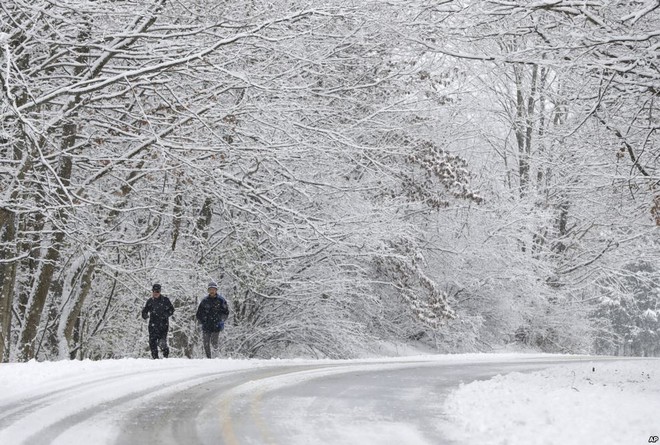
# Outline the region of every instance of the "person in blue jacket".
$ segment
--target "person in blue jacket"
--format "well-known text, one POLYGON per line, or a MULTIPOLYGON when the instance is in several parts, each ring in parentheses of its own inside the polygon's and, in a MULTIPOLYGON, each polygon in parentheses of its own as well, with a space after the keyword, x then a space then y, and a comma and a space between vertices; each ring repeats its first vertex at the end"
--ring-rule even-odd
POLYGON ((201 325, 203 334, 203 344, 205 353, 207 358, 211 358, 211 344, 217 351, 219 334, 224 328, 224 324, 229 314, 228 304, 225 298, 218 293, 218 285, 212 280, 208 286, 208 295, 202 299, 197 310, 196 317, 201 325))
POLYGON ((152 289, 152 297, 148 299, 145 306, 142 311, 142 316, 144 320, 149 319, 148 329, 149 335, 149 345, 153 359, 159 359, 158 348, 160 348, 165 358, 169 356, 169 348, 167 342, 167 338, 169 327, 169 318, 174 312, 174 308, 170 300, 165 296, 161 295, 161 284, 153 284, 152 289))

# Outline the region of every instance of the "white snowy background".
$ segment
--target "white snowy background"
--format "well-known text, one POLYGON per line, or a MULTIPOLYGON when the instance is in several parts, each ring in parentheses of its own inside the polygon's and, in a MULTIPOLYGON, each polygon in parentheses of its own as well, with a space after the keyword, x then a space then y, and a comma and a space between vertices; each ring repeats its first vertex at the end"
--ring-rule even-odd
MULTIPOLYGON (((445 438, 468 444, 640 444, 660 436, 658 360, 582 359, 534 370, 503 366, 500 376, 461 373, 460 363, 512 363, 543 355, 467 354, 510 347, 554 353, 660 357, 660 136, 658 121, 660 2, 482 1, 469 2, 307 0, 222 2, 218 1, 1 0, 0 15, 0 444, 113 444, 129 417, 157 399, 172 403, 220 374, 250 392, 249 380, 279 370, 284 379, 268 381, 280 395, 314 393, 314 384, 293 385, 283 367, 314 367, 310 382, 327 378, 337 368, 405 375, 410 357, 354 359, 378 342, 419 341, 441 355, 424 355, 420 360, 452 364, 452 383, 415 396, 432 398, 428 415, 445 438), (220 356, 263 360, 201 360, 201 336, 193 315, 211 279, 218 281, 233 310, 222 338, 220 356), (156 281, 177 308, 170 322, 171 360, 147 361, 147 323, 139 315, 156 281)), ((334 444, 426 444, 424 435, 404 423, 373 423, 373 429, 343 413, 334 444)), ((277 419, 299 427, 301 445, 313 444, 315 426, 298 405, 277 419)), ((343 381, 362 394, 362 380, 343 381)))

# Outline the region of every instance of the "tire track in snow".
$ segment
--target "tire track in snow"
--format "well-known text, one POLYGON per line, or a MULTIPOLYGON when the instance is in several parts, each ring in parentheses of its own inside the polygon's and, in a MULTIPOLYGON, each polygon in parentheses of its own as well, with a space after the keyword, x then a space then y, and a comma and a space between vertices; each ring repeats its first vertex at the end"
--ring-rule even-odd
POLYGON ((146 399, 175 391, 182 391, 192 385, 244 370, 248 365, 238 363, 230 368, 214 369, 217 363, 183 361, 179 364, 140 370, 122 369, 95 375, 78 383, 75 376, 69 376, 56 383, 41 386, 23 394, 15 394, 0 404, 0 444, 4 445, 65 443, 69 445, 99 445, 117 437, 117 417, 112 418, 111 413, 120 414, 124 406, 137 404, 146 399), (96 419, 100 419, 105 428, 96 428, 96 419), (38 390, 47 392, 35 395, 38 390), (70 430, 78 433, 69 434, 70 430), (92 440, 94 436, 100 440, 92 440))
MULTIPOLYGON (((0 432, 7 426, 33 411, 59 399, 66 398, 68 394, 74 394, 86 389, 95 387, 100 383, 108 384, 126 378, 126 371, 114 371, 85 381, 66 384, 65 386, 50 390, 46 390, 36 395, 27 396, 23 395, 17 395, 3 400, 0 406, 0 432)), ((174 369, 181 368, 181 366, 171 366, 158 370, 164 372, 168 372, 174 369)), ((132 374, 153 374, 155 370, 145 370, 132 374)), ((56 386, 56 384, 49 384, 45 388, 56 386)))

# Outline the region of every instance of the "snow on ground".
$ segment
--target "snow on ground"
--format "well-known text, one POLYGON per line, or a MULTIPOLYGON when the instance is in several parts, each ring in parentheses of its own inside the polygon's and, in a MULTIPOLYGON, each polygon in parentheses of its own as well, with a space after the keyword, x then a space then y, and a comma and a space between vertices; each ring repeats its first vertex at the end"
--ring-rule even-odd
POLYGON ((628 445, 654 443, 660 435, 660 360, 639 359, 631 362, 588 362, 566 365, 532 373, 513 373, 463 385, 451 394, 443 406, 449 417, 447 436, 459 443, 487 445, 491 444, 506 445, 550 444, 575 445, 595 444, 602 445, 628 445))
MULTIPOLYGON (((543 444, 582 445, 586 444, 617 445, 652 443, 660 433, 660 359, 641 359, 622 362, 612 361, 578 361, 530 373, 512 373, 461 385, 452 392, 444 403, 444 418, 438 418, 438 427, 446 437, 460 444, 504 445, 543 444)), ((156 361, 141 359, 94 361, 37 362, 0 364, 0 418, 5 408, 11 410, 12 402, 57 390, 120 375, 145 375, 137 382, 143 382, 146 375, 166 375, 172 380, 210 372, 231 372, 285 364, 334 363, 328 360, 195 360, 175 359, 156 361)), ((550 358, 552 355, 510 354, 476 354, 433 356, 419 356, 425 360, 453 362, 500 361, 550 358)), ((374 363, 378 358, 339 362, 344 363, 374 363)), ((354 443, 371 443, 365 435, 363 442, 356 429, 354 443)), ((387 361, 408 360, 414 357, 408 356, 387 361)), ((0 438, 9 432, 0 430, 0 438)), ((135 390, 127 387, 126 394, 135 390)))

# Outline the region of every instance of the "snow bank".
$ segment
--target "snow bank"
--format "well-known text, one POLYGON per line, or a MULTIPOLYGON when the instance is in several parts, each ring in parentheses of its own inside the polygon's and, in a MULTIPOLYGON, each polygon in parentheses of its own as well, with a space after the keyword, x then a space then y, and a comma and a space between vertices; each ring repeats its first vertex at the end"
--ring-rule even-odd
POLYGON ((444 405, 449 421, 446 429, 448 438, 463 443, 510 445, 547 444, 576 445, 594 444, 603 445, 643 444, 655 441, 655 436, 660 436, 660 360, 641 360, 629 362, 588 362, 572 364, 532 373, 514 373, 464 385, 451 393, 444 405))

